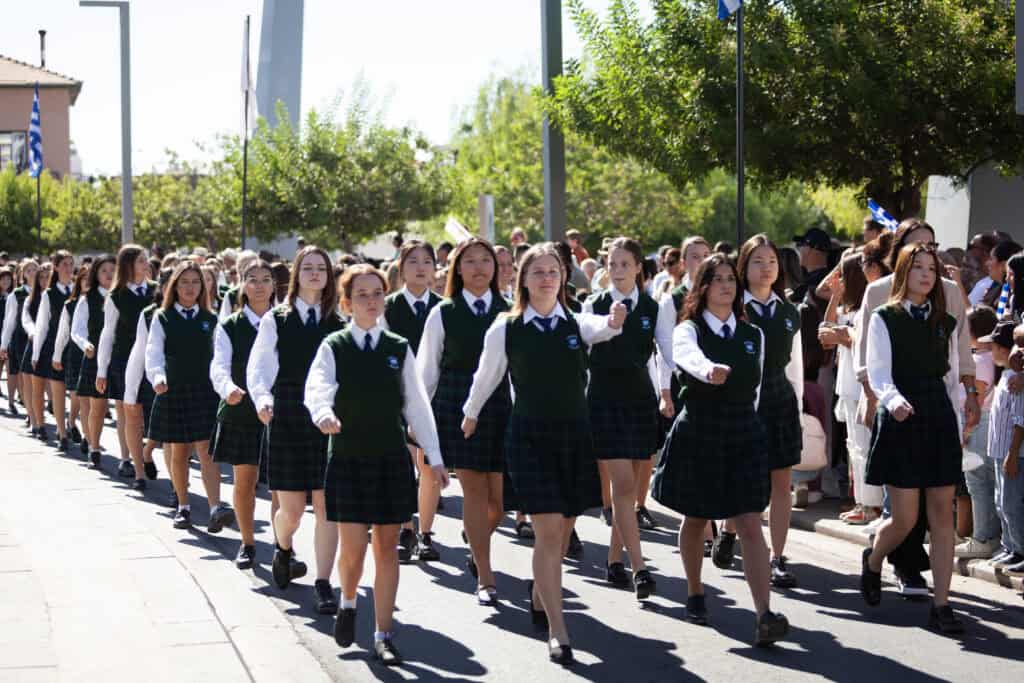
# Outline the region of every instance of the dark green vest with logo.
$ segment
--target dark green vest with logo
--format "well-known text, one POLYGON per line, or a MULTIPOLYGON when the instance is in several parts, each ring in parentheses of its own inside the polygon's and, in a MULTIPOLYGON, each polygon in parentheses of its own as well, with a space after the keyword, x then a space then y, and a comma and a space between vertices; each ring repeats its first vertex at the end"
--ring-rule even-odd
POLYGON ((695 320, 687 320, 683 324, 697 328, 699 346, 710 362, 729 366, 731 370, 725 383, 721 385, 713 385, 683 372, 684 384, 682 394, 683 402, 692 409, 713 410, 716 402, 739 403, 748 403, 753 407, 761 377, 760 359, 761 349, 761 333, 757 327, 742 321, 737 321, 737 328, 728 340, 714 333, 701 316, 695 320))
POLYGON ((188 320, 173 307, 169 310, 161 309, 156 314, 162 325, 165 334, 164 355, 168 387, 172 389, 176 386, 210 383, 209 372, 213 354, 213 335, 218 319, 210 312, 201 308, 192 320, 188 320))
POLYGON ((297 309, 287 304, 282 304, 272 310, 278 334, 277 350, 279 367, 276 382, 281 383, 304 385, 319 345, 327 335, 343 329, 346 325, 334 310, 322 316, 317 327, 307 328, 304 321, 300 320, 297 309))
POLYGON ((246 368, 257 334, 257 328, 251 324, 243 311, 238 311, 221 323, 222 333, 226 335, 232 346, 231 371, 232 382, 246 393, 241 402, 231 406, 222 399, 219 405, 217 419, 225 422, 247 424, 258 429, 260 422, 254 404, 248 391, 246 379, 246 368))
POLYGON ((524 323, 522 315, 509 318, 506 325, 505 349, 508 361, 508 366, 515 393, 513 415, 549 420, 568 420, 585 418, 588 414, 586 395, 588 357, 578 324, 570 312, 565 320, 559 319, 556 327, 550 332, 541 331, 534 322, 524 323))
POLYGON ((384 316, 390 330, 403 337, 409 342, 414 354, 417 353, 422 337, 427 314, 443 300, 431 290, 428 294, 426 310, 422 319, 418 318, 415 312, 410 306, 403 292, 399 291, 388 296, 385 302, 384 316))
POLYGON ((406 450, 405 430, 402 412, 404 404, 402 373, 408 350, 408 341, 399 335, 386 331, 381 332, 375 347, 369 351, 362 349, 362 339, 356 339, 350 328, 330 335, 324 340, 333 352, 338 386, 334 402, 334 411, 342 425, 340 433, 330 438, 330 452, 333 456, 385 455, 404 454, 406 450))
POLYGON ((470 307, 462 293, 455 293, 454 298, 446 299, 440 304, 440 313, 445 334, 441 362, 442 369, 475 372, 482 354, 484 338, 487 331, 499 314, 508 311, 509 307, 507 300, 499 296, 492 296, 490 309, 483 315, 478 315, 470 307))
POLYGON ((686 297, 689 291, 685 285, 681 284, 671 290, 670 294, 673 300, 677 317, 682 309, 686 297))
POLYGON ((748 302, 745 307, 748 321, 762 330, 764 334, 765 344, 764 373, 769 376, 784 371, 791 359, 792 347, 795 336, 800 331, 801 321, 799 312, 793 304, 784 300, 776 300, 773 305, 773 313, 771 318, 762 318, 760 306, 754 301, 748 302))
POLYGON ((50 318, 49 327, 46 331, 44 345, 51 347, 55 344, 57 334, 59 326, 60 317, 67 299, 67 295, 60 290, 56 281, 48 288, 48 303, 50 310, 50 318))
MULTIPOLYGON (((654 398, 654 390, 647 367, 647 363, 655 348, 655 330, 659 304, 641 291, 624 323, 622 333, 608 341, 591 346, 589 363, 591 371, 589 393, 591 398, 620 402, 649 401, 654 398)), ((610 289, 591 299, 593 313, 599 315, 609 315, 614 300, 610 289)))
POLYGON ((875 311, 886 325, 892 349, 892 367, 893 381, 902 392, 906 384, 925 379, 941 379, 949 370, 949 344, 956 327, 956 320, 944 311, 937 314, 939 318, 933 328, 930 320, 916 320, 901 304, 888 304, 875 311))
POLYGON ((112 357, 123 357, 127 358, 134 343, 137 331, 138 317, 145 307, 152 303, 153 296, 157 283, 150 281, 146 281, 147 291, 146 296, 140 296, 127 286, 110 293, 110 297, 118 311, 118 319, 115 329, 112 357))

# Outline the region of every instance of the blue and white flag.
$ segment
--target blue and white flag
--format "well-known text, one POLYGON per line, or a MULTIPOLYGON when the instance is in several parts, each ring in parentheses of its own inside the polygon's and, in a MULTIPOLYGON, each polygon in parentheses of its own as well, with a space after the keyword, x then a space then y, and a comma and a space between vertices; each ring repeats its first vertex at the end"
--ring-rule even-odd
POLYGON ((899 226, 899 222, 881 206, 877 204, 874 200, 869 198, 867 204, 870 212, 875 221, 886 228, 891 231, 896 231, 899 226))
POLYGON ((721 20, 726 20, 742 6, 742 0, 718 0, 718 18, 721 20))
POLYGON ((38 81, 36 83, 33 104, 30 122, 29 131, 30 173, 30 177, 39 177, 43 169, 43 157, 40 118, 39 93, 38 81))
POLYGON ((1008 304, 1010 293, 1010 286, 1008 282, 1004 282, 998 301, 996 313, 998 318, 1002 318, 1008 308, 1008 304))

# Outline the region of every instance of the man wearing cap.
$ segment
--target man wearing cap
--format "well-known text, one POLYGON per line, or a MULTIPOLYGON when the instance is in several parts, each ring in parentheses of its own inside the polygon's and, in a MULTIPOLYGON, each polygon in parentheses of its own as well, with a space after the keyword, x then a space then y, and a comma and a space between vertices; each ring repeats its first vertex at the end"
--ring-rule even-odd
POLYGON ((803 284, 795 289, 793 295, 794 301, 800 301, 808 291, 813 293, 822 280, 828 275, 828 264, 829 254, 832 249, 832 240, 824 230, 815 227, 809 229, 806 233, 794 236, 793 240, 800 256, 800 262, 805 275, 803 284))

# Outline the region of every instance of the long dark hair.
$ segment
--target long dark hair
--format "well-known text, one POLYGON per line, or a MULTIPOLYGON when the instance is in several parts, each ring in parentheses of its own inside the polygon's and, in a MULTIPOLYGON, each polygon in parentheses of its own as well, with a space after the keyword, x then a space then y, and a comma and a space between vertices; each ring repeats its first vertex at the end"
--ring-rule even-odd
POLYGON ((79 266, 73 280, 73 284, 71 292, 68 298, 69 301, 75 301, 83 294, 84 284, 88 281, 89 267, 83 264, 79 266))
POLYGON ((113 283, 111 288, 111 292, 119 291, 125 288, 134 281, 134 266, 139 254, 145 251, 143 247, 137 244, 126 244, 119 249, 116 259, 117 266, 113 283))
POLYGON ((315 245, 307 245, 298 251, 292 265, 287 296, 287 303, 289 307, 294 307, 295 299, 298 298, 300 289, 299 278, 302 262, 308 255, 317 254, 322 257, 327 270, 325 287, 321 292, 320 303, 322 319, 332 315, 337 316, 338 300, 337 283, 333 273, 332 262, 326 251, 315 245))
POLYGON ((896 267, 893 271, 892 293, 889 300, 890 304, 900 305, 907 296, 909 291, 909 274, 916 256, 920 253, 926 253, 933 259, 936 270, 936 277, 932 288, 927 297, 931 304, 928 322, 934 334, 940 318, 947 313, 944 289, 942 282, 943 267, 935 248, 922 242, 915 242, 906 245, 900 250, 896 260, 896 267))
POLYGON ((737 270, 739 282, 743 290, 750 290, 747 274, 750 259, 755 251, 762 247, 769 247, 775 256, 777 263, 777 277, 771 285, 771 289, 781 300, 785 301, 785 276, 783 272, 782 260, 777 246, 764 234, 759 234, 749 238, 742 246, 739 253, 737 270))
POLYGON ((200 284, 200 291, 196 302, 201 310, 205 308, 208 300, 208 293, 202 271, 200 266, 197 262, 187 259, 180 262, 175 269, 169 280, 164 292, 161 308, 169 311, 178 300, 177 291, 177 286, 180 279, 186 272, 194 272, 199 276, 200 284))
POLYGON ((486 250, 492 259, 494 268, 489 287, 494 296, 501 296, 498 280, 498 265, 496 252, 490 242, 480 237, 472 237, 458 244, 448 259, 448 276, 445 291, 445 297, 452 298, 464 289, 464 281, 459 270, 463 256, 470 247, 481 246, 486 250))
POLYGON ((100 286, 98 276, 101 266, 107 263, 112 263, 116 265, 117 259, 110 253, 98 255, 92 263, 89 270, 88 280, 89 284, 89 290, 98 294, 100 286))
POLYGON ((35 280, 28 304, 29 307, 36 307, 41 299, 42 292, 49 287, 55 270, 52 263, 46 262, 39 267, 36 273, 35 280))
POLYGON ((398 271, 401 279, 404 283, 404 268, 407 260, 412 253, 418 249, 424 250, 430 257, 432 262, 436 263, 436 255, 433 246, 428 242, 417 239, 412 239, 403 243, 402 247, 400 248, 398 260, 398 271))
POLYGON ((841 263, 840 274, 843 284, 842 304, 845 312, 850 313, 859 309, 867 286, 867 280, 862 267, 863 262, 861 253, 853 253, 846 256, 841 263))
POLYGON ((1024 309, 1024 253, 1017 253, 1009 258, 1006 263, 1007 272, 1012 272, 1014 282, 1012 294, 1013 306, 1013 313, 1017 313, 1024 309))
POLYGON ((931 232, 933 241, 936 230, 925 221, 919 218, 907 218, 899 226, 896 232, 890 252, 888 265, 891 272, 895 273, 899 255, 907 244, 910 234, 921 227, 931 232))
POLYGON ((736 268, 729 256, 720 252, 714 252, 702 262, 699 270, 680 312, 680 321, 691 320, 698 320, 707 307, 707 290, 711 283, 718 267, 723 265, 729 268, 736 280, 736 290, 732 306, 732 311, 737 320, 746 320, 743 303, 744 293, 736 268))
POLYGON ((5 295, 9 294, 14 288, 14 273, 8 268, 0 268, 0 294, 5 295), (10 282, 6 289, 3 288, 3 281, 6 277, 10 282))
POLYGON ((514 301, 508 316, 515 317, 522 315, 529 304, 529 294, 526 284, 527 271, 534 260, 546 256, 553 256, 559 265, 561 272, 561 281, 557 296, 557 300, 564 310, 568 311, 565 293, 565 284, 567 277, 565 265, 554 243, 547 242, 534 245, 527 250, 522 259, 517 275, 514 301))

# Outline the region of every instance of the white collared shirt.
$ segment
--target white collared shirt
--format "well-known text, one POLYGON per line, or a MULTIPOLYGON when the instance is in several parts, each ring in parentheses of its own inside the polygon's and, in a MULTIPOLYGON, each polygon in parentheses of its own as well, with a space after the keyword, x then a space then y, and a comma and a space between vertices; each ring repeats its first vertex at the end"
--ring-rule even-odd
POLYGON ((318 325, 322 319, 321 304, 318 302, 311 306, 297 296, 293 306, 297 313, 302 324, 306 325, 308 317, 308 312, 311 308, 315 313, 315 319, 318 325))
MULTIPOLYGON (((803 406, 804 384, 804 371, 802 341, 802 333, 799 326, 792 339, 790 354, 790 359, 785 369, 785 374, 792 387, 801 410, 803 406)), ((753 302, 758 308, 758 312, 763 314, 763 307, 772 303, 772 319, 776 316, 784 301, 773 290, 767 301, 761 302, 748 289, 744 294, 744 305, 753 302)))
POLYGON ((0 332, 0 350, 7 350, 17 325, 17 299, 13 289, 6 295, 5 302, 5 315, 2 328, 0 332))
POLYGON ((66 307, 62 307, 61 313, 59 318, 57 335, 55 341, 53 358, 58 362, 61 362, 64 350, 66 349, 70 339, 71 318, 66 307))
MULTIPOLYGON (((76 303, 71 325, 71 339, 84 353, 90 344, 88 337, 88 329, 90 316, 87 298, 87 294, 83 293, 78 299, 76 303)), ((98 291, 102 297, 107 297, 108 291, 102 287, 98 287, 98 291)))
MULTIPOLYGON (((506 375, 508 368, 508 360, 505 350, 506 327, 510 316, 499 316, 487 331, 479 364, 473 380, 469 395, 463 407, 464 416, 476 419, 490 397, 506 375)), ((575 317, 580 329, 580 335, 584 344, 591 345, 605 341, 622 333, 621 328, 611 328, 608 324, 609 316, 582 312, 575 317)), ((542 316, 529 304, 523 314, 523 321, 527 324, 542 316)), ((556 304, 548 317, 565 320, 566 316, 560 304, 556 304)), ((544 330, 538 323, 536 328, 544 330)))
POLYGON ((477 310, 474 303, 478 300, 482 300, 485 305, 485 311, 489 311, 490 309, 493 298, 493 294, 489 288, 481 295, 483 296, 477 297, 464 288, 462 291, 462 295, 469 307, 470 311, 476 314, 477 310))
MULTIPOLYGON (((403 406, 402 413, 417 441, 423 447, 429 466, 444 466, 435 422, 430 403, 416 369, 416 363, 411 348, 407 347, 406 354, 402 367, 402 386, 403 406)), ((304 402, 315 424, 319 425, 325 419, 334 417, 334 400, 339 387, 334 352, 326 342, 322 342, 312 363, 305 387, 304 402)), ((377 345, 384 328, 378 324, 366 331, 354 323, 349 328, 354 341, 361 350, 364 346, 366 334, 370 335, 374 349, 377 345)), ((347 391, 360 391, 359 387, 346 388, 347 391)), ((347 427, 343 423, 342 430, 347 427)))
MULTIPOLYGON (((699 344, 699 336, 697 330, 691 325, 678 325, 673 334, 673 357, 678 367, 700 381, 708 383, 711 372, 715 364, 704 353, 699 344)), ((736 332, 737 321, 734 314, 730 313, 729 318, 723 322, 706 309, 702 314, 702 318, 714 334, 722 336, 723 327, 728 324, 730 331, 730 336, 734 336, 736 332)), ((761 336, 759 365, 763 377, 763 369, 765 345, 764 335, 760 328, 756 328, 761 336)), ((754 404, 755 410, 759 405, 760 385, 759 381, 756 392, 754 404)))
POLYGON ((428 287, 421 296, 417 298, 405 285, 400 291, 404 297, 410 309, 416 313, 415 302, 421 302, 425 305, 429 306, 430 294, 432 293, 428 287))
POLYGON ((21 325, 23 329, 30 341, 34 340, 35 334, 35 322, 31 315, 29 305, 32 295, 32 290, 30 289, 28 294, 25 299, 21 313, 21 325))
MULTIPOLYGON (((214 389, 221 398, 226 400, 234 391, 240 389, 233 381, 231 368, 234 351, 231 340, 224 329, 223 321, 217 325, 214 335, 214 353, 210 368, 210 378, 214 389)), ((255 330, 259 329, 262 318, 247 305, 241 308, 245 319, 255 330)))

